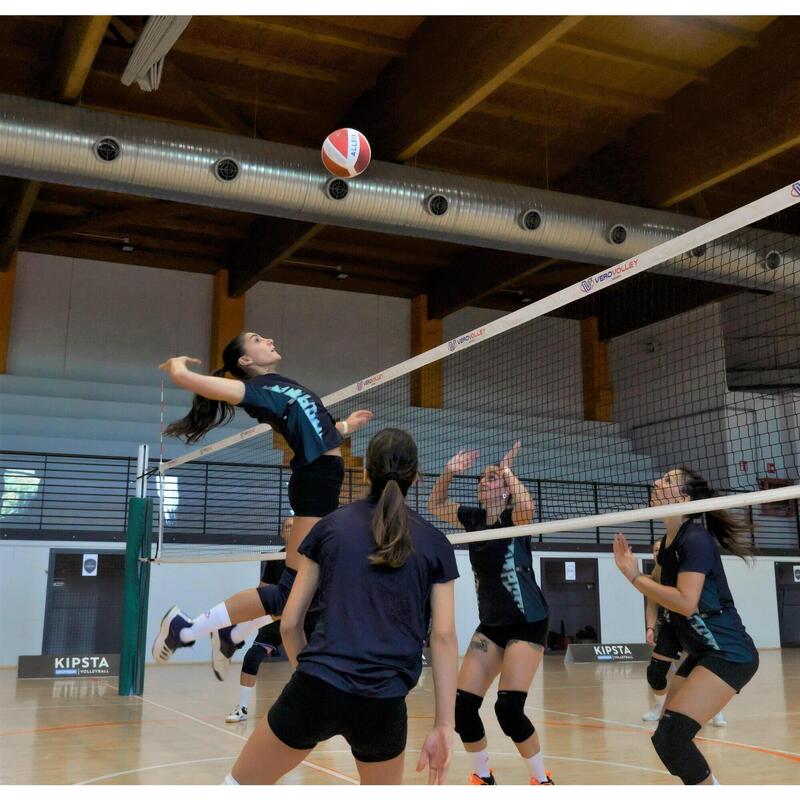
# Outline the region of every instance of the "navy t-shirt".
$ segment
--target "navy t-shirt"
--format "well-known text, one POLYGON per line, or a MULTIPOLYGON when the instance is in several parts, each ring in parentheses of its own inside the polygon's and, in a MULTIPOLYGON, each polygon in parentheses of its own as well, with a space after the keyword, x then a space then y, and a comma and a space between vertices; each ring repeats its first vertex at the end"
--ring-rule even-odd
POLYGON ((325 453, 341 445, 345 438, 335 426, 335 421, 318 396, 305 387, 293 380, 274 373, 249 378, 244 381, 245 393, 243 400, 238 404, 246 413, 260 422, 268 424, 285 437, 295 454, 290 466, 295 469, 309 464, 325 453))
MULTIPOLYGON (((549 611, 547 603, 535 577, 532 562, 530 535, 511 538, 469 543, 469 554, 475 580, 480 622, 485 625, 500 626, 539 621, 548 616, 549 611)), ((458 520, 467 532, 513 526, 512 511, 506 508, 493 525, 487 525, 486 509, 461 505, 458 509, 458 520)))
POLYGON ((458 577, 454 551, 445 535, 411 510, 410 530, 414 551, 400 568, 374 566, 368 559, 376 548, 370 525, 375 501, 365 499, 343 506, 316 523, 299 547, 299 552, 320 565, 319 600, 320 620, 307 645, 298 656, 298 671, 314 676, 346 692, 372 698, 404 697, 417 684, 421 671, 421 658, 430 616, 430 598, 433 584, 449 582, 458 577))
POLYGON ((731 662, 744 663, 752 661, 756 652, 755 644, 747 633, 736 609, 723 568, 719 546, 715 538, 698 519, 691 518, 682 525, 670 546, 663 542, 658 553, 658 562, 661 567, 661 584, 675 588, 680 572, 704 573, 705 578, 698 604, 698 611, 688 617, 668 610, 665 615, 682 645, 682 649, 695 656, 712 654, 731 662))

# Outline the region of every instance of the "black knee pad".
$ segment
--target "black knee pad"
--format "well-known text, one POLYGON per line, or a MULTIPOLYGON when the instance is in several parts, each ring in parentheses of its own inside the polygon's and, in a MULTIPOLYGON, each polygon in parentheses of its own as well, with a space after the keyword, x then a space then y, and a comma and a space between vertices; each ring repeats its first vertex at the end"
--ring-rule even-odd
POLYGON ((270 645, 264 646, 255 642, 244 655, 241 671, 244 673, 255 677, 258 673, 260 665, 264 660, 275 657, 277 650, 270 645))
POLYGON ((652 658, 647 668, 647 681, 651 688, 655 690, 660 691, 667 687, 667 677, 672 662, 654 658, 652 658))
POLYGON ((281 614, 285 606, 293 584, 297 574, 296 570, 286 567, 283 572, 279 581, 277 584, 269 584, 256 588, 265 611, 269 615, 277 616, 281 614))
POLYGON ((494 707, 497 719, 502 730, 508 736, 516 743, 524 742, 534 733, 535 729, 529 718, 525 715, 524 706, 527 696, 527 692, 504 690, 500 690, 494 707))
POLYGON ((485 730, 479 714, 479 710, 483 701, 482 697, 459 689, 456 694, 455 711, 455 729, 463 743, 471 743, 480 741, 485 736, 485 730))
POLYGON ((665 711, 651 740, 657 753, 670 773, 678 777, 687 785, 696 785, 707 779, 711 772, 707 762, 692 740, 701 727, 699 723, 687 716, 678 712, 668 710, 665 711))

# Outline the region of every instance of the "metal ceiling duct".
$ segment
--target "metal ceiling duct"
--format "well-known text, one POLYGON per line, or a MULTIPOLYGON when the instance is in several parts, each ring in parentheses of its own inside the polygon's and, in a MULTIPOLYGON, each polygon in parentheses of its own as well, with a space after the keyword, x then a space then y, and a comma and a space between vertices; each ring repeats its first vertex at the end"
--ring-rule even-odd
MULTIPOLYGON (((372 163, 367 173, 347 184, 332 182, 314 150, 199 129, 0 94, 0 174, 16 177, 402 235, 443 240, 468 245, 606 265, 617 263, 701 224, 704 220, 665 212, 377 161, 372 163)), ((785 236, 751 229, 698 256, 689 255, 657 269, 706 280, 743 284, 769 290, 796 289, 800 242, 785 236), (744 264, 759 264, 760 270, 744 270, 744 264)))

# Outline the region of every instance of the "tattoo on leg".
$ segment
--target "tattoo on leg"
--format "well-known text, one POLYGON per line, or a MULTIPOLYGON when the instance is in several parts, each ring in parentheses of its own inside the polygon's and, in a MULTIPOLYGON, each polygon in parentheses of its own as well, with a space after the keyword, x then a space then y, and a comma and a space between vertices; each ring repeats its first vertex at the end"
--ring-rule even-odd
POLYGON ((488 653, 488 640, 480 634, 475 634, 472 639, 470 645, 474 649, 488 653))
POLYGON ((543 651, 544 648, 539 644, 525 640, 515 639, 510 639, 507 643, 506 648, 516 643, 520 643, 528 645, 532 649, 537 652, 543 651))

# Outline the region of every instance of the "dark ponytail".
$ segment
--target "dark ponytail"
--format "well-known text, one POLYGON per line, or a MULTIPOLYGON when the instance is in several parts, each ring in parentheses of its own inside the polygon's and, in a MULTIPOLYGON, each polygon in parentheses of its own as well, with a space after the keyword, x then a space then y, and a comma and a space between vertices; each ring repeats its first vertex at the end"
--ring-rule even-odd
MULTIPOLYGON (((752 527, 748 524, 735 518, 728 510, 717 510, 705 513, 705 526, 717 541, 724 552, 735 555, 745 560, 752 556, 754 552, 751 542, 752 527)), ((692 501, 706 499, 719 496, 699 473, 682 466, 677 468, 683 475, 683 491, 692 501)))
POLYGON ((377 501, 371 522, 371 530, 376 543, 375 552, 368 558, 373 565, 395 568, 402 566, 413 551, 413 546, 410 531, 410 514, 405 502, 405 496, 417 473, 418 459, 417 448, 413 439, 406 431, 387 427, 374 435, 370 441, 367 452, 367 473, 371 486, 370 497, 377 501))
MULTIPOLYGON (((184 439, 187 444, 197 443, 208 431, 227 423, 233 418, 235 411, 234 406, 224 401, 213 400, 194 394, 191 410, 185 417, 170 424, 164 431, 164 435, 184 439)), ((243 349, 244 335, 240 334, 226 345, 222 353, 223 366, 210 374, 216 377, 223 377, 228 373, 239 379, 244 380, 249 376, 238 364, 239 358, 245 354, 243 349)))

